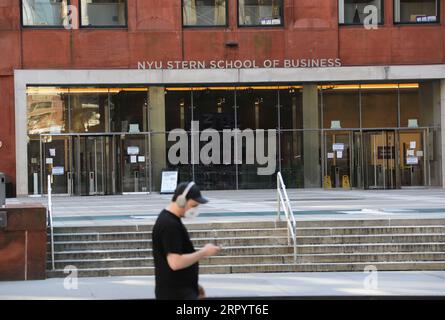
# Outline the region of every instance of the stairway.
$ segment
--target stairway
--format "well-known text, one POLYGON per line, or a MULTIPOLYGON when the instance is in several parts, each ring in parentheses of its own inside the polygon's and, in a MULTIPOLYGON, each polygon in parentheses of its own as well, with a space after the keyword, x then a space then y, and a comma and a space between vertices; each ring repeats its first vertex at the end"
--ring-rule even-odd
MULTIPOLYGON (((203 259, 200 263, 200 274, 219 273, 291 272, 363 271, 366 266, 373 265, 379 270, 445 270, 445 219, 378 219, 366 220, 297 221, 297 264, 293 258, 293 246, 288 245, 286 225, 282 222, 276 224, 270 221, 210 223, 187 224, 193 244, 198 248, 209 242, 222 246, 220 255, 203 259)), ((153 275, 154 271, 151 247, 151 225, 72 227, 58 227, 54 229, 55 270, 51 270, 51 257, 48 244, 47 277, 65 277, 64 268, 71 265, 76 267, 79 277, 90 277, 136 275, 153 275)))

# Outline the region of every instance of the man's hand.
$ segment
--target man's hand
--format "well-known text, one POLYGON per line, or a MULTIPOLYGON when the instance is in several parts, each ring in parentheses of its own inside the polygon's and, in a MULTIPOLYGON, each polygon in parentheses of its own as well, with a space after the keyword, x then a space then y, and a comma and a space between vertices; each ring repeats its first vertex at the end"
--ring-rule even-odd
POLYGON ((204 299, 206 296, 204 288, 200 285, 198 285, 199 294, 198 299, 204 299))
POLYGON ((212 244, 207 244, 201 249, 193 253, 187 254, 183 254, 169 253, 167 256, 167 261, 171 269, 175 271, 183 269, 188 267, 194 264, 204 257, 211 256, 218 254, 221 248, 212 244))
POLYGON ((210 244, 206 244, 201 250, 203 251, 205 257, 206 256, 212 256, 216 255, 220 252, 221 248, 219 246, 215 246, 215 245, 208 243, 210 244))

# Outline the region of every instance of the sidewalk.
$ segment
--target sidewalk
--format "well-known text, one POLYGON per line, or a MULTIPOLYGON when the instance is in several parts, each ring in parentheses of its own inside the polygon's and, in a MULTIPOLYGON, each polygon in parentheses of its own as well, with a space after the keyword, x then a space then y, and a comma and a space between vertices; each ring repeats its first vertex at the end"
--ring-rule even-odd
MULTIPOLYGON (((359 272, 309 273, 241 274, 219 275, 200 275, 200 283, 205 287, 208 298, 239 297, 285 297, 326 296, 390 296, 394 295, 411 296, 445 296, 445 271, 436 271, 420 272, 377 272, 377 282, 367 282, 377 284, 377 289, 365 287, 365 280, 371 274, 359 272)), ((134 276, 132 277, 78 278, 78 290, 64 290, 64 279, 50 279, 39 281, 15 282, 0 282, 0 299, 36 299, 40 300, 59 299, 154 299, 154 276, 134 276)))

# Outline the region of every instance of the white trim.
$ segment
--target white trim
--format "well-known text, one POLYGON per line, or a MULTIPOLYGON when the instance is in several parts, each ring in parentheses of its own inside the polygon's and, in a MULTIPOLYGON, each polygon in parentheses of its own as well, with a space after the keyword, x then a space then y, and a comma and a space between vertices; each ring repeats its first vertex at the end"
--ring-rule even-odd
POLYGON ((319 68, 306 68, 246 69, 212 69, 190 70, 148 70, 126 69, 102 70, 60 70, 46 69, 14 70, 16 149, 17 195, 28 195, 27 144, 26 95, 26 85, 122 85, 126 84, 141 85, 166 85, 177 84, 181 85, 210 84, 234 84, 282 82, 325 82, 348 81, 387 81, 437 79, 445 79, 445 64, 430 65, 376 66, 339 67, 319 68))

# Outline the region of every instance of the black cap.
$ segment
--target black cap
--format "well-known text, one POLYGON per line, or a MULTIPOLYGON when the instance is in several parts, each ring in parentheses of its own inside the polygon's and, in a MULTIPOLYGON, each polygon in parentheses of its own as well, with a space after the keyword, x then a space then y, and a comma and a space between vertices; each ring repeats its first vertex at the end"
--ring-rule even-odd
MULTIPOLYGON (((205 204, 209 201, 207 198, 203 197, 198 186, 195 183, 190 189, 186 196, 186 199, 189 200, 191 199, 201 204, 205 204)), ((172 201, 176 201, 177 197, 183 193, 187 186, 188 186, 189 182, 183 182, 178 185, 174 193, 174 195, 172 201)))

